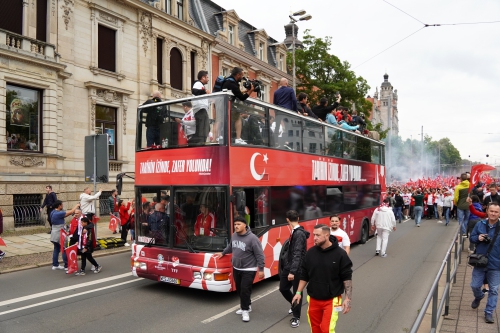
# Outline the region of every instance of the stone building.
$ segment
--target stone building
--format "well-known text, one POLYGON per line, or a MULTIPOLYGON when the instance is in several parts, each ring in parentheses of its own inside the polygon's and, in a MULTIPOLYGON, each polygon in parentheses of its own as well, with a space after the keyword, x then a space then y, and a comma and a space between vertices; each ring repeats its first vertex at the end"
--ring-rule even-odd
MULTIPOLYGON (((239 18, 234 11, 225 11, 210 0, 92 0, 9 0, 0 13, 0 135, 6 139, 0 141, 0 207, 4 215, 4 229, 45 224, 45 217, 37 212, 47 184, 51 184, 59 199, 66 201, 65 208, 74 205, 83 189, 90 184, 84 182, 84 137, 96 133, 110 134, 109 159, 110 183, 102 184, 104 200, 114 186, 117 173, 134 171, 136 108, 148 98, 153 90, 160 90, 167 99, 189 97, 192 84, 199 69, 212 69, 212 77, 225 73, 235 66, 243 67, 250 78, 259 78, 266 84, 263 99, 267 100, 276 87, 276 81, 285 74, 286 49, 260 29, 254 27, 239 18)), ((122 198, 133 198, 133 182, 124 183, 122 198)), ((107 208, 101 204, 100 213, 105 214, 107 208)))
POLYGON ((388 80, 389 76, 385 73, 384 80, 381 85, 379 94, 378 86, 373 97, 368 96, 367 99, 372 102, 373 106, 370 119, 374 125, 381 123, 382 125, 382 130, 386 130, 389 126, 389 99, 392 106, 390 114, 391 131, 390 135, 398 136, 399 134, 398 102, 398 97, 397 90, 394 90, 392 84, 388 80))

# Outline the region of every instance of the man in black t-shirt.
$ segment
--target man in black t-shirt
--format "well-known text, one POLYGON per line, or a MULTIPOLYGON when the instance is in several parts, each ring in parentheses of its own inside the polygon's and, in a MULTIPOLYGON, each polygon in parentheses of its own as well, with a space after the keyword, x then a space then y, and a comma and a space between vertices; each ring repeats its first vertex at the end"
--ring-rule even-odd
MULTIPOLYGON (((166 110, 165 106, 155 106, 146 108, 147 115, 145 125, 147 129, 146 134, 147 147, 151 147, 153 145, 161 145, 160 132, 160 124, 164 123, 164 119, 166 116, 166 110)), ((158 91, 154 91, 151 99, 147 100, 143 105, 161 102, 161 93, 158 91)))

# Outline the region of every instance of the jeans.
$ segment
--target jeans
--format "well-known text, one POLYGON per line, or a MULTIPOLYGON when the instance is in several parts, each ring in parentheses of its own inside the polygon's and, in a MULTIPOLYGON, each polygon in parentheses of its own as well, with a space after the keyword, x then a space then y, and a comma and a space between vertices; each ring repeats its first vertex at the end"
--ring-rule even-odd
POLYGON ((488 295, 486 307, 484 312, 489 314, 493 314, 496 308, 498 297, 498 290, 500 283, 500 271, 496 270, 488 270, 485 268, 474 268, 472 272, 472 278, 470 286, 473 292, 475 298, 483 298, 485 294, 482 291, 482 286, 485 278, 485 276, 488 282, 488 295))
POLYGON ((147 127, 146 131, 146 135, 147 147, 149 147, 153 145, 154 144, 159 145, 161 144, 160 139, 160 131, 159 127, 147 127))
POLYGON ((457 209, 458 220, 460 227, 461 225, 462 234, 466 234, 467 230, 468 220, 469 220, 470 212, 467 208, 467 210, 457 209))
POLYGON ((434 215, 435 219, 439 219, 437 205, 437 203, 434 203, 433 207, 434 211, 434 215))
POLYGON ((393 209, 394 211, 396 221, 397 220, 399 220, 400 223, 402 219, 402 207, 394 207, 393 209))
POLYGON ((444 211, 444 216, 446 221, 446 225, 450 224, 449 223, 450 215, 450 208, 452 207, 443 207, 444 211))
POLYGON ((420 224, 422 216, 423 208, 423 206, 414 206, 415 219, 415 223, 418 225, 420 224))
MULTIPOLYGON (((59 263, 58 258, 61 251, 61 246, 59 242, 52 242, 54 247, 52 259, 52 266, 58 267, 59 265, 59 263)), ((62 256, 63 261, 64 263, 64 267, 67 267, 68 265, 66 253, 67 252, 63 251, 62 256)))
POLYGON ((135 231, 134 229, 130 229, 130 231, 132 242, 135 241, 135 231))
POLYGON ((385 254, 388 242, 390 231, 386 229, 378 228, 377 227, 376 246, 376 251, 380 251, 381 254, 385 254))
MULTIPOLYGON (((294 280, 290 281, 288 279, 289 271, 283 270, 280 276, 280 282, 279 289, 284 298, 291 304, 293 298, 297 290, 300 280, 300 274, 294 274, 294 280), (289 290, 292 288, 293 293, 289 290)), ((299 302, 292 310, 293 312, 293 317, 300 319, 301 313, 302 301, 303 297, 302 296, 299 302)))
POLYGON ((257 272, 255 271, 243 271, 233 268, 233 275, 236 288, 238 294, 240 298, 240 306, 241 310, 249 310, 249 306, 251 305, 251 295, 253 283, 257 272))

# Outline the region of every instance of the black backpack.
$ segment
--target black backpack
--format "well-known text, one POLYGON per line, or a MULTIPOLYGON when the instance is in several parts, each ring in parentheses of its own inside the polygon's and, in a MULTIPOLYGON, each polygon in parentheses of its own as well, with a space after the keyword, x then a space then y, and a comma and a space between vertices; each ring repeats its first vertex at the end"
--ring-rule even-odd
POLYGON ((218 92, 222 91, 222 88, 225 81, 228 80, 228 79, 237 82, 231 77, 227 77, 227 78, 221 75, 216 78, 216 79, 212 92, 218 92))

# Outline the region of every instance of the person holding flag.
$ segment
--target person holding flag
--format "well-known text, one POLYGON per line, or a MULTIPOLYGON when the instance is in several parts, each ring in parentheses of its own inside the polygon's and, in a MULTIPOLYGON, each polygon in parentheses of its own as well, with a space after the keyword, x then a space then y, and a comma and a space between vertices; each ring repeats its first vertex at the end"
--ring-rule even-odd
POLYGON ((51 232, 50 241, 53 243, 54 247, 52 259, 52 270, 62 270, 67 268, 67 259, 65 251, 62 254, 62 258, 64 263, 64 267, 59 265, 58 258, 61 251, 60 237, 61 233, 60 230, 64 227, 65 223, 64 218, 74 213, 76 209, 80 207, 80 204, 75 205, 72 210, 64 211, 63 208, 63 202, 57 199, 53 205, 54 209, 51 213, 52 228, 51 232))
POLYGON ((81 270, 74 275, 81 276, 85 275, 86 263, 87 259, 95 268, 94 273, 96 274, 100 272, 102 268, 95 260, 92 255, 94 249, 96 245, 96 242, 94 234, 94 226, 86 216, 81 219, 81 227, 78 228, 73 235, 72 242, 77 243, 77 247, 81 255, 81 270))

